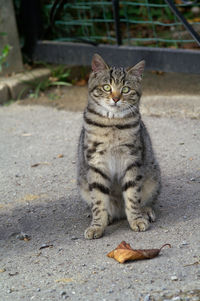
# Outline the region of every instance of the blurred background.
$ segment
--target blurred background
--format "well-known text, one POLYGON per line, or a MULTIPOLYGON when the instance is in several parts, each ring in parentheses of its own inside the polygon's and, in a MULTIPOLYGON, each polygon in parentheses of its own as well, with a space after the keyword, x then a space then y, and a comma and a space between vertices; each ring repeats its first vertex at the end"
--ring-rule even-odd
POLYGON ((130 66, 142 59, 146 59, 146 70, 151 70, 150 75, 145 77, 149 93, 156 89, 166 90, 166 81, 171 82, 170 91, 176 88, 184 93, 187 86, 188 93, 199 92, 198 77, 193 74, 200 74, 200 2, 196 0, 138 0, 132 1, 100 0, 96 1, 82 0, 17 0, 9 1, 0 0, 0 74, 8 76, 14 72, 25 70, 32 70, 39 67, 45 67, 50 69, 50 75, 45 83, 38 86, 38 82, 32 83, 33 89, 37 89, 37 95, 51 86, 62 86, 70 84, 82 86, 86 85, 89 75, 91 56, 98 51, 110 65, 130 66), (160 84, 152 87, 158 76, 160 84), (189 79, 191 83, 187 84, 189 79), (185 75, 177 75, 183 73, 185 75))

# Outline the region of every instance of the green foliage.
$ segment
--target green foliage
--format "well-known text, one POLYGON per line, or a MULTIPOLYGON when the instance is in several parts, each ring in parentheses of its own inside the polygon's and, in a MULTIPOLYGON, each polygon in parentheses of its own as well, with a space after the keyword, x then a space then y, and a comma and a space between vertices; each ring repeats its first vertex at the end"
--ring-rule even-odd
MULTIPOLYGON (((8 45, 5 45, 0 54, 0 72, 2 72, 3 66, 6 66, 6 59, 12 47, 11 46, 7 44, 8 45)), ((5 35, 3 32, 1 35, 5 35)))
POLYGON ((7 101, 3 103, 3 106, 8 106, 14 103, 16 101, 14 100, 10 99, 12 100, 7 101))
MULTIPOLYGON (((70 70, 66 70, 66 67, 62 65, 61 65, 54 68, 51 67, 51 72, 50 76, 42 80, 38 80, 38 79, 30 81, 26 81, 26 82, 30 87, 31 91, 32 89, 33 91, 29 96, 32 98, 38 98, 41 92, 43 92, 49 88, 53 86, 69 86, 72 84, 67 81, 70 74, 70 70)), ((24 92, 25 91, 21 91, 19 98, 24 92)))

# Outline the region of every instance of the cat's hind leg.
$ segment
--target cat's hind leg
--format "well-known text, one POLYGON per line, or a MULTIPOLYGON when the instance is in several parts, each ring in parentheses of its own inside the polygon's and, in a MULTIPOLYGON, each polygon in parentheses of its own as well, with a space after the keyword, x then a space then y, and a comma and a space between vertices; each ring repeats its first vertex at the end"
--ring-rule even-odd
POLYGON ((156 216, 154 211, 152 207, 147 206, 142 208, 143 215, 146 215, 147 219, 148 217, 149 222, 154 222, 156 220, 156 216))
POLYGON ((156 202, 159 194, 161 185, 159 180, 155 178, 149 177, 147 177, 144 181, 141 190, 141 204, 143 207, 143 213, 146 215, 150 222, 154 222, 156 220, 156 216, 154 211, 153 206, 156 202))

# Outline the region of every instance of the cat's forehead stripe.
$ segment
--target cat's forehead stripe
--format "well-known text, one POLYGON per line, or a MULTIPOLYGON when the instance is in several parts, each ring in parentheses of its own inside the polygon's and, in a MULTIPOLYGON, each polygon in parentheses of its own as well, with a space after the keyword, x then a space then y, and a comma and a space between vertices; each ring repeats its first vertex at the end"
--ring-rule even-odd
POLYGON ((112 83, 112 80, 115 84, 119 84, 121 81, 123 85, 124 85, 126 74, 125 70, 123 69, 125 68, 120 67, 122 68, 116 68, 114 67, 110 69, 110 83, 112 83))

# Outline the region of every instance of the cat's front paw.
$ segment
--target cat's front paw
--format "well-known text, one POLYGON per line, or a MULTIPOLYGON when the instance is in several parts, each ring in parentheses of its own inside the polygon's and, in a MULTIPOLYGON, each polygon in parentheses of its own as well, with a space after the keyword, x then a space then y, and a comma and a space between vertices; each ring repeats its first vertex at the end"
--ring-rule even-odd
POLYGON ((89 226, 91 227, 88 227, 85 231, 84 235, 86 239, 96 239, 101 237, 102 236, 103 236, 104 229, 101 227, 93 226, 89 226))
POLYGON ((136 232, 141 232, 146 231, 149 227, 149 221, 144 217, 140 218, 134 220, 130 222, 129 223, 132 230, 136 232))

